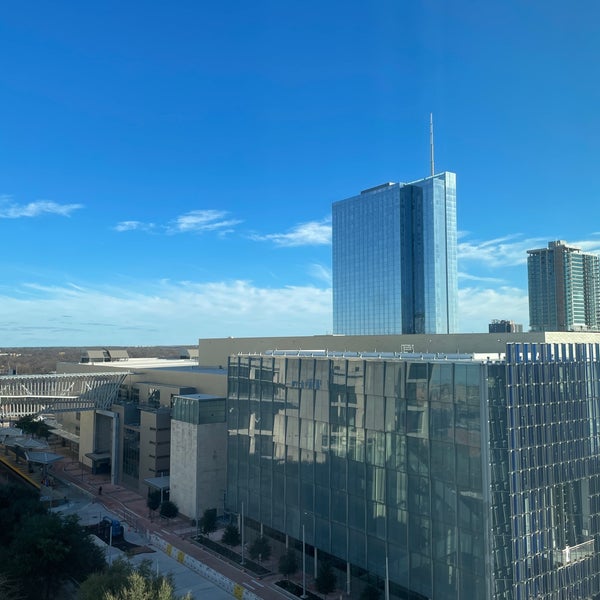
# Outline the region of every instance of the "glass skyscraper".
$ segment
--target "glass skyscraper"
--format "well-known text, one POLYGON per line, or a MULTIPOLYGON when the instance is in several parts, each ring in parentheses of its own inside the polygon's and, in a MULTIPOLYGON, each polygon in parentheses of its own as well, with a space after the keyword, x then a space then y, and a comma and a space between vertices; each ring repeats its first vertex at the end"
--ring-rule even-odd
POLYGON ((563 241, 549 242, 548 247, 528 251, 528 278, 530 329, 534 331, 600 331, 600 259, 596 255, 582 252, 577 248, 569 246, 563 241))
POLYGON ((389 183, 366 190, 357 196, 333 204, 333 319, 334 333, 352 335, 456 333, 458 329, 457 308, 457 235, 456 212, 456 176, 448 171, 410 183, 389 183))
POLYGON ((600 593, 600 344, 508 344, 504 360, 479 360, 472 356, 370 354, 300 351, 230 357, 227 407, 228 441, 227 499, 229 508, 254 522, 258 530, 298 540, 305 536, 310 555, 338 566, 340 588, 359 590, 368 582, 382 587, 385 580, 392 598, 460 600, 590 600, 600 593))

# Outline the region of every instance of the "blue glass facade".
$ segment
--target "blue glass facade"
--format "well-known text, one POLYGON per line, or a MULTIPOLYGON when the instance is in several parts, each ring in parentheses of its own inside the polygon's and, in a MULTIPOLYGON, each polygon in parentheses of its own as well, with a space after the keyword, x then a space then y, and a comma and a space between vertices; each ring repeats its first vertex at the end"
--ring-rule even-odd
POLYGON ((485 506, 482 491, 481 404, 484 366, 467 360, 462 362, 409 360, 371 360, 339 358, 240 356, 230 358, 228 404, 228 477, 227 496, 230 509, 239 512, 243 502, 246 515, 268 527, 298 539, 304 525, 307 544, 317 548, 320 556, 332 556, 383 579, 387 557, 393 598, 485 598, 485 506))
POLYGON ((457 239, 456 216, 456 179, 454 174, 447 172, 408 184, 386 184, 363 192, 359 195, 333 204, 333 313, 335 333, 360 335, 428 333, 453 333, 458 330, 457 311, 457 239))
POLYGON ((600 420, 600 346, 596 344, 516 344, 507 346, 506 375, 507 459, 510 530, 510 562, 512 569, 512 588, 501 593, 498 586, 495 598, 522 600, 539 597, 551 600, 565 600, 597 598, 600 591, 600 557, 598 553, 600 538, 600 420))
POLYGON ((363 358, 331 353, 315 356, 240 355, 230 358, 228 386, 228 508, 239 513, 244 502, 246 517, 298 540, 304 526, 307 544, 323 555, 347 562, 351 572, 365 572, 384 579, 387 565, 392 598, 464 600, 588 599, 600 594, 600 431, 600 346, 577 344, 508 345, 505 362, 427 356, 363 358))

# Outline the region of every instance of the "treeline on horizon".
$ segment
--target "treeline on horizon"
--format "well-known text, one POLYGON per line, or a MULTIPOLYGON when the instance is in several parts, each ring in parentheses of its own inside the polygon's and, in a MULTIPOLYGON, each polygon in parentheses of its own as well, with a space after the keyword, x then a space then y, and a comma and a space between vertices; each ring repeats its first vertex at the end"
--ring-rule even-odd
POLYGON ((125 349, 131 358, 166 358, 170 359, 179 357, 182 349, 194 346, 189 344, 174 346, 96 346, 74 347, 0 347, 0 375, 16 375, 47 374, 55 371, 57 362, 79 362, 85 350, 98 350, 106 348, 119 349, 125 349))

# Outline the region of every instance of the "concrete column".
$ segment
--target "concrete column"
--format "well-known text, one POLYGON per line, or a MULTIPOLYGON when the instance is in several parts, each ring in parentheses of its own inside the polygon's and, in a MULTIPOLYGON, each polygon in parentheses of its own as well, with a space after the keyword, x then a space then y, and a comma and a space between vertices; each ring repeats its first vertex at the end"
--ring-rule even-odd
POLYGON ((111 477, 111 483, 114 485, 118 484, 120 480, 120 466, 119 462, 120 446, 120 421, 118 413, 113 412, 112 415, 113 419, 112 438, 112 454, 111 477))

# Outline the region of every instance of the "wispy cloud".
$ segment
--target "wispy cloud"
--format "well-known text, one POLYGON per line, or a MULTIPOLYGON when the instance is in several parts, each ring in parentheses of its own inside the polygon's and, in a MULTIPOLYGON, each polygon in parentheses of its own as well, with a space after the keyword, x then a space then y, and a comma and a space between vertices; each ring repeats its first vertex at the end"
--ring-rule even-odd
POLYGON ((314 263, 309 266, 309 274, 314 278, 318 280, 323 282, 329 286, 331 286, 332 282, 332 273, 330 268, 318 263, 314 263))
MULTIPOLYGON (((245 280, 199 282, 163 280, 131 281, 126 288, 75 283, 51 286, 32 283, 15 288, 4 288, 0 294, 3 311, 0 320, 0 333, 6 346, 63 345, 193 344, 201 337, 297 336, 331 332, 332 304, 330 285, 262 287, 245 280), (93 306, 93 321, 89 317, 93 306)), ((486 332, 491 319, 512 319, 528 328, 528 311, 527 290, 518 287, 485 285, 480 287, 476 284, 459 288, 459 325, 462 332, 486 332)), ((327 268, 314 264, 314 275, 327 278, 327 268)))
MULTIPOLYGON (((549 241, 556 239, 551 236, 530 238, 523 238, 521 234, 513 234, 485 241, 473 240, 464 240, 469 235, 462 232, 459 236, 461 240, 458 245, 458 255, 459 261, 479 262, 490 267, 509 267, 527 264, 527 250, 547 247, 549 241)), ((587 240, 571 241, 567 240, 567 244, 587 252, 600 253, 600 239, 589 239, 587 240)))
POLYGON ((189 233, 187 232, 199 233, 209 231, 229 231, 234 226, 240 223, 240 220, 227 218, 228 214, 226 211, 212 210, 195 210, 179 216, 167 226, 168 233, 189 233))
POLYGON ((546 238, 532 238, 522 239, 521 234, 513 234, 485 241, 471 240, 459 241, 458 248, 458 255, 459 261, 470 261, 483 263, 491 267, 504 267, 521 265, 527 263, 527 250, 539 247, 546 244, 546 238))
POLYGON ((459 272, 458 275, 460 281, 473 281, 485 283, 492 283, 501 284, 506 283, 506 280, 501 278, 480 276, 475 275, 462 272, 459 272))
POLYGON ((151 231, 155 229, 155 224, 151 223, 143 223, 145 222, 130 220, 132 221, 122 221, 117 224, 114 228, 115 231, 121 232, 138 230, 139 231, 151 231))
POLYGON ((270 241, 281 247, 293 247, 309 245, 327 245, 331 243, 331 223, 329 217, 320 221, 312 221, 299 224, 286 233, 278 233, 261 235, 257 234, 252 236, 252 239, 259 241, 270 241))
POLYGON ((113 229, 119 232, 135 231, 154 232, 163 232, 169 234, 216 232, 222 235, 233 231, 233 227, 243 221, 227 217, 230 214, 226 211, 208 209, 203 210, 195 210, 178 216, 168 223, 163 225, 158 225, 154 223, 135 220, 128 220, 117 223, 113 229))
POLYGON ((3 308, 0 329, 4 345, 12 346, 57 345, 186 344, 195 343, 199 337, 307 335, 331 332, 331 289, 312 285, 265 288, 243 280, 198 283, 162 281, 132 282, 128 289, 105 286, 81 285, 46 286, 32 283, 18 290, 5 291, 0 297, 3 308), (93 307, 94 320, 90 321, 90 307, 93 307))
POLYGON ((60 204, 51 201, 41 200, 24 204, 15 203, 10 196, 4 195, 0 197, 0 218, 9 219, 13 219, 27 217, 36 217, 45 214, 52 214, 69 217, 73 211, 83 208, 83 204, 60 204))
MULTIPOLYGON (((572 242, 566 242, 570 245, 580 249, 585 252, 596 253, 600 253, 600 239, 593 240, 583 240, 572 242)), ((600 235, 599 233, 595 233, 592 235, 600 235)))

